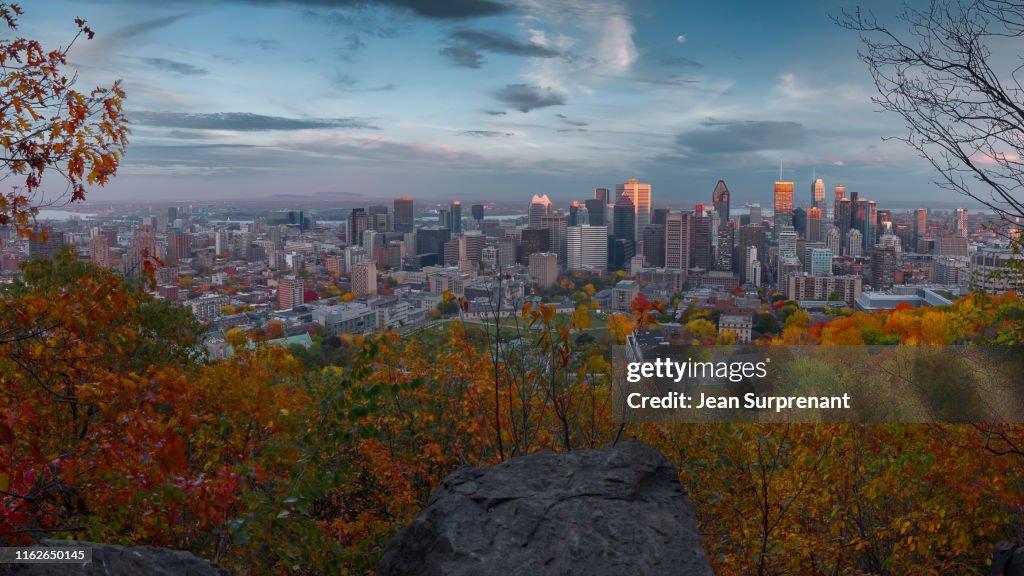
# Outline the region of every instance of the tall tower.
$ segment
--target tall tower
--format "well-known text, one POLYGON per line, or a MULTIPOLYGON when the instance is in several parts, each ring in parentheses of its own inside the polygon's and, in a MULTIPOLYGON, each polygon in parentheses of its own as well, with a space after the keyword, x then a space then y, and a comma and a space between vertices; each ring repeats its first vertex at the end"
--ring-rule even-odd
POLYGON ((462 207, 460 201, 453 201, 450 205, 450 210, 449 210, 451 222, 451 228, 454 235, 461 235, 463 230, 462 225, 462 207))
POLYGON ((611 204, 611 191, 607 188, 596 188, 594 192, 594 199, 600 200, 606 205, 611 204))
POLYGON ((968 210, 965 208, 955 208, 954 233, 959 236, 964 238, 968 238, 968 210))
POLYGON ((824 181, 820 178, 816 178, 812 184, 812 206, 818 208, 823 211, 825 210, 825 186, 824 181))
POLYGON ((913 235, 913 247, 916 253, 919 249, 920 242, 923 237, 924 238, 927 232, 927 209, 923 208, 918 208, 915 212, 913 235))
POLYGON ((394 198, 394 226, 396 231, 406 233, 414 232, 414 203, 412 198, 404 197, 394 198))
POLYGON ((665 228, 665 267, 670 269, 683 270, 688 270, 691 262, 691 251, 693 231, 693 215, 679 212, 667 214, 665 228))
POLYGON ((839 225, 840 204, 841 200, 845 198, 845 185, 837 185, 834 190, 834 201, 833 224, 839 225))
POLYGON ((616 193, 619 198, 624 194, 628 194, 633 204, 635 212, 635 220, 634 241, 639 242, 641 238, 643 228, 650 224, 651 220, 651 211, 652 189, 650 184, 639 183, 637 179, 631 178, 624 184, 617 185, 616 189, 616 193))
POLYGON ((724 180, 719 180, 716 185, 713 191, 712 198, 715 210, 720 219, 720 225, 724 227, 729 222, 730 212, 730 193, 724 180))
POLYGON ((822 220, 822 209, 817 207, 812 207, 807 212, 807 220, 805 236, 808 242, 819 242, 823 241, 822 220))
POLYGON ((613 235, 616 240, 628 240, 635 243, 637 222, 636 210, 630 194, 624 193, 617 198, 613 211, 613 235))
POLYGON ((551 202, 546 195, 534 195, 531 201, 528 214, 529 220, 529 226, 534 228, 543 226, 543 217, 551 212, 551 202))
POLYGON ((794 182, 775 182, 774 189, 774 210, 775 234, 776 239, 783 226, 792 226, 793 198, 794 182))

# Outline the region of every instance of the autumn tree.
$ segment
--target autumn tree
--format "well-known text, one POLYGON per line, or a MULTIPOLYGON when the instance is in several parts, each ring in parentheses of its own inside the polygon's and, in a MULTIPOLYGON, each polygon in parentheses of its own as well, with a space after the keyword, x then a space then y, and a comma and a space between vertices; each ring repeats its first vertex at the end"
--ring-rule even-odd
MULTIPOLYGON (((2 174, 0 180, 7 180, 10 188, 0 192, 0 225, 11 223, 20 234, 33 234, 34 219, 40 208, 84 200, 89 185, 105 185, 116 172, 127 142, 128 130, 122 108, 125 95, 119 83, 107 88, 96 88, 80 91, 75 88, 77 74, 66 69, 68 54, 76 42, 83 38, 92 40, 94 33, 81 18, 75 20, 76 31, 67 44, 46 50, 37 40, 22 38, 0 40, 0 139, 2 174)), ((15 31, 22 12, 20 5, 0 2, 0 18, 11 32, 15 31)))

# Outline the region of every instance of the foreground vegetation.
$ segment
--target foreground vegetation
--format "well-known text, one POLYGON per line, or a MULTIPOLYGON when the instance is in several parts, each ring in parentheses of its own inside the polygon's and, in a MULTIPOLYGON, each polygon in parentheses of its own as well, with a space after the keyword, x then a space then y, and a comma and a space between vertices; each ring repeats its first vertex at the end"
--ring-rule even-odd
MULTIPOLYGON (((34 261, 25 268, 25 281, 3 293, 0 314, 0 538, 7 544, 54 536, 185 548, 245 574, 370 573, 387 539, 415 516, 443 477, 463 463, 490 464, 528 452, 604 446, 630 436, 651 443, 678 465, 682 482, 697 506, 704 545, 718 574, 894 574, 974 573, 983 570, 993 542, 1023 535, 1024 429, 1009 426, 845 425, 616 425, 610 422, 608 346, 584 334, 591 314, 585 305, 568 320, 547 307, 522 312, 523 341, 477 330, 472 337, 455 321, 443 335, 422 339, 386 334, 372 338, 344 337, 326 366, 307 365, 287 349, 262 344, 266 336, 231 332, 236 356, 212 363, 199 352, 200 328, 184 310, 150 298, 141 287, 66 255, 54 262, 34 261)), ((856 314, 805 327, 791 321, 764 345, 865 343, 896 339, 905 343, 1019 343, 1024 337, 1024 304, 1015 296, 976 295, 947 308, 903 309, 878 315, 856 314)), ((639 301, 632 317, 609 317, 609 327, 651 323, 653 306, 639 301)))

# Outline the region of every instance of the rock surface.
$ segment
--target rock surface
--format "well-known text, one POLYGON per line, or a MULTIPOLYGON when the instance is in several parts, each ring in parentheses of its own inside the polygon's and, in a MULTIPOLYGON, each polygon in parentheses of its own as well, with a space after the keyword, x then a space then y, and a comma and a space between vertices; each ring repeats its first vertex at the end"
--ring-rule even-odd
POLYGON ((44 541, 43 545, 53 547, 88 547, 92 549, 92 562, 85 564, 8 564, 9 574, 19 576, 64 576, 72 574, 76 576, 230 576, 229 572, 196 556, 189 552, 144 546, 131 547, 74 541, 53 540, 44 541))
POLYGON ((610 448, 566 453, 539 453, 513 459, 490 468, 464 466, 445 479, 420 516, 396 535, 383 554, 380 569, 381 576, 585 575, 706 576, 712 573, 697 536, 694 506, 680 487, 677 471, 656 449, 634 440, 610 448))

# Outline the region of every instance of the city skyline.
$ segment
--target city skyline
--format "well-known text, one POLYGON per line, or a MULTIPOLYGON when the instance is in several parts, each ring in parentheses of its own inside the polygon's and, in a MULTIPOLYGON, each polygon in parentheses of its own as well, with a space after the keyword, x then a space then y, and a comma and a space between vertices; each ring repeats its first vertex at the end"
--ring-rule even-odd
MULTIPOLYGON (((720 177, 729 182, 734 205, 762 202, 782 161, 784 178, 803 190, 814 177, 908 208, 927 199, 937 206, 976 205, 952 193, 936 193, 930 168, 899 142, 881 142, 899 126, 869 103, 874 87, 856 55, 858 39, 831 23, 844 5, 824 7, 808 2, 744 6, 746 18, 736 19, 699 5, 681 7, 657 2, 499 2, 481 0, 457 3, 235 0, 211 6, 180 0, 142 7, 124 0, 81 2, 45 0, 22 19, 20 33, 41 37, 48 47, 66 41, 74 16, 85 18, 97 32, 96 40, 77 44, 69 57, 84 87, 124 78, 133 133, 125 162, 113 183, 90 194, 90 203, 260 199, 356 203, 377 195, 443 199, 456 195, 467 202, 530 191, 549 195, 558 205, 583 196, 587 190, 636 177, 655 186, 666 206, 701 202, 720 177)), ((867 5, 885 15, 886 4, 867 5)))

